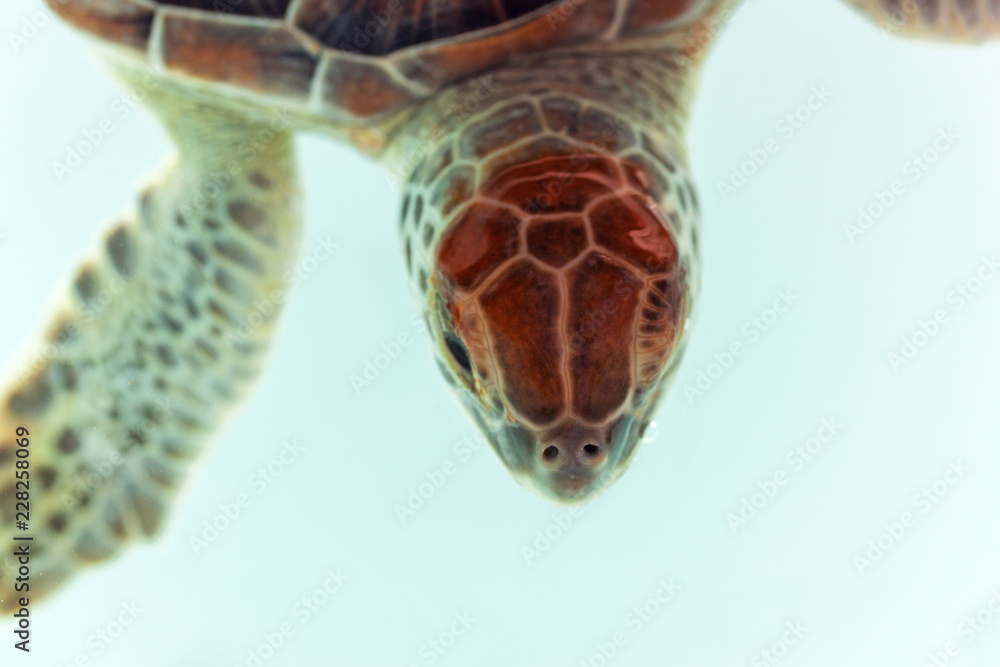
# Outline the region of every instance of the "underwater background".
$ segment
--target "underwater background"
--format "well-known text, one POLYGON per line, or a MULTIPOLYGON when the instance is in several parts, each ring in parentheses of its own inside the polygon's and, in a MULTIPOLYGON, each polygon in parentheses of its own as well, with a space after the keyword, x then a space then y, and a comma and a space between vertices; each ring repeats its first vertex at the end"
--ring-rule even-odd
MULTIPOLYGON (((130 548, 110 564, 87 570, 34 610, 32 653, 14 651, 9 619, 1 622, 0 664, 127 666, 590 666, 935 665, 1000 667, 1000 46, 958 47, 905 41, 883 33, 835 1, 747 0, 708 59, 689 134, 691 162, 704 210, 702 293, 688 351, 673 388, 628 472, 598 499, 571 512, 519 487, 480 438, 439 375, 405 280, 398 236, 399 194, 378 165, 320 136, 299 137, 307 225, 303 259, 323 244, 337 245, 329 260, 311 263, 288 304, 266 372, 193 471, 159 540, 130 548), (227 518, 241 493, 250 503, 227 518)), ((0 351, 10 373, 84 252, 89 254, 114 215, 133 205, 140 178, 161 168, 170 147, 158 123, 141 108, 131 108, 78 35, 52 18, 38 0, 5 0, 0 11, 0 274, 3 312, 0 351), (114 128, 76 168, 58 175, 52 165, 104 119, 114 128)))

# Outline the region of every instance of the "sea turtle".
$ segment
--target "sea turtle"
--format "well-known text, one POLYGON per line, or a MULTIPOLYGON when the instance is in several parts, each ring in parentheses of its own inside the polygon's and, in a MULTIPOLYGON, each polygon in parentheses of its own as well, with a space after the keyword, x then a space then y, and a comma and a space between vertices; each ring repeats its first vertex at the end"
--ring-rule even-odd
MULTIPOLYGON (((697 75, 706 50, 738 4, 728 0, 47 0, 57 14, 90 36, 113 72, 161 119, 179 149, 158 179, 142 187, 135 211, 114 224, 101 243, 100 254, 78 268, 27 372, 12 380, 0 403, 0 540, 8 544, 18 520, 30 521, 34 599, 57 586, 83 564, 109 558, 131 540, 155 535, 188 464, 259 371, 287 290, 302 231, 291 136, 296 129, 329 133, 381 161, 403 187, 400 228, 406 267, 437 351, 439 366, 502 461, 519 481, 558 502, 577 502, 593 496, 623 472, 679 364, 690 327, 699 284, 698 200, 687 166, 684 132, 697 75), (15 473, 31 482, 30 517, 17 514, 28 483, 15 484, 15 473)), ((990 39, 1000 32, 1000 0, 849 0, 868 16, 899 34, 967 41, 990 39)), ((17 562, 8 553, 0 567, 3 609, 13 608, 17 562)))

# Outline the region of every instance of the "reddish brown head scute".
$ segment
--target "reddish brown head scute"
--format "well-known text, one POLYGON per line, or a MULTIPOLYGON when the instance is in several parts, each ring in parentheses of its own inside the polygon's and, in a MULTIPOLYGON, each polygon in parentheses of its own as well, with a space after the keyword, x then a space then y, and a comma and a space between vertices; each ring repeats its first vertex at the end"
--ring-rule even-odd
POLYGON ((555 468, 601 462, 617 419, 633 411, 633 405, 658 378, 679 337, 684 319, 685 279, 672 233, 646 192, 647 176, 636 164, 602 155, 560 155, 542 158, 504 170, 494 176, 441 237, 437 258, 437 281, 457 335, 463 339, 479 372, 495 386, 512 418, 535 434, 540 455, 555 468))

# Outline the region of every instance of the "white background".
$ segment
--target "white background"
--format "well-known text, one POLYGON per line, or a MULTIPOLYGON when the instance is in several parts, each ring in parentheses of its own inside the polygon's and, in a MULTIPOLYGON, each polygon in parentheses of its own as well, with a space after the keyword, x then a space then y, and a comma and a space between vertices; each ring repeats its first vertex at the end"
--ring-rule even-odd
MULTIPOLYGON (((698 322, 674 391, 658 416, 654 442, 642 446, 629 473, 579 515, 546 550, 528 564, 524 552, 563 510, 518 487, 487 448, 462 461, 453 446, 474 432, 436 370, 428 344, 420 336, 359 396, 350 379, 402 332, 417 336, 396 235, 398 200, 377 166, 322 138, 302 137, 300 154, 308 207, 307 251, 328 234, 341 248, 294 293, 266 374, 191 477, 162 537, 78 578, 36 611, 31 656, 15 655, 9 630, 3 630, 0 664, 70 665, 81 656, 98 666, 247 665, 247 653, 287 621, 296 631, 264 665, 430 666, 426 643, 448 630, 456 613, 468 612, 475 622, 434 664, 488 667, 602 665, 597 646, 621 632, 626 640, 607 664, 624 667, 768 665, 759 652, 781 641, 788 622, 808 629, 776 665, 921 666, 953 640, 960 652, 939 665, 1000 666, 1000 616, 969 637, 958 625, 985 607, 999 586, 1000 278, 989 282, 961 309, 948 296, 1000 250, 997 185, 1000 174, 1000 49, 925 45, 888 38, 835 1, 750 0, 728 29, 708 62, 690 136, 692 161, 705 210, 704 281, 698 322), (196 556, 188 541, 227 503, 247 491, 254 502, 210 547, 196 556), (401 523, 393 507, 450 459, 457 470, 416 515, 401 523), (949 320, 910 362, 894 370, 887 357, 940 308, 949 320), (884 215, 852 244, 843 230, 897 178, 906 188, 884 215), (717 189, 752 151, 773 136, 780 149, 727 199, 717 189), (734 530, 726 516, 779 471, 787 481, 747 524, 734 530), (930 147, 941 128, 953 128, 960 137, 916 182, 903 172, 908 159, 930 147), (292 609, 338 567, 350 579, 304 624, 292 609), (247 478, 274 459, 289 439, 306 449, 258 496, 247 478), (814 435, 825 417, 843 425, 814 459, 795 470, 785 455, 814 435), (826 86, 832 97, 789 139, 775 125, 807 100, 813 86, 826 86), (742 328, 770 306, 780 289, 797 295, 795 305, 755 341, 742 328), (856 558, 907 512, 916 520, 873 566, 861 569, 856 558), (683 392, 736 340, 746 351, 699 397, 683 392), (954 460, 969 470, 925 511, 913 498, 945 475, 954 460), (137 620, 100 653, 94 633, 114 628, 122 603, 141 606, 137 620), (668 603, 653 602, 662 578, 681 587, 668 603), (655 611, 638 631, 626 615, 646 603, 655 611)), ((99 149, 60 183, 50 164, 111 112, 120 93, 75 34, 51 21, 15 53, 7 39, 42 6, 33 0, 6 0, 0 14, 0 219, 1 349, 5 359, 37 332, 53 292, 115 213, 132 205, 138 178, 161 164, 169 147, 158 125, 142 111, 120 121, 99 149)))

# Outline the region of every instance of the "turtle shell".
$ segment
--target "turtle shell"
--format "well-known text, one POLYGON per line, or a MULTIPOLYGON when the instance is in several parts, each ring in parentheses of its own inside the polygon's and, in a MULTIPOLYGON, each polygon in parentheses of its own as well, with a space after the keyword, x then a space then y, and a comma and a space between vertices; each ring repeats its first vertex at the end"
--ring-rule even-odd
POLYGON ((562 46, 655 33, 695 18, 710 0, 47 0, 52 9, 75 26, 132 53, 171 74, 237 89, 284 104, 309 107, 317 114, 359 124, 387 115, 452 82, 496 67, 516 56, 562 46))

